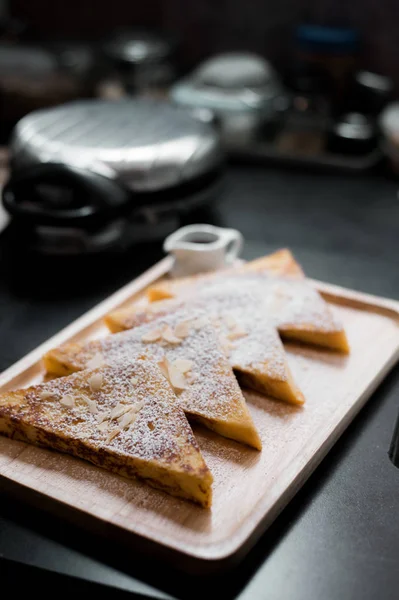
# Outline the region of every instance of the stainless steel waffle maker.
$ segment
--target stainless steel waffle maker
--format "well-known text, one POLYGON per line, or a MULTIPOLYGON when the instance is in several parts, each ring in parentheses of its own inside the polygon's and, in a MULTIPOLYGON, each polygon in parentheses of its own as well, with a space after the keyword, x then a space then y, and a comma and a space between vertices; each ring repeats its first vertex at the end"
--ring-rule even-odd
POLYGON ((17 124, 11 143, 11 176, 3 190, 3 204, 13 218, 13 224, 23 228, 25 243, 35 250, 49 254, 78 254, 122 250, 134 243, 164 237, 181 224, 181 217, 194 208, 215 200, 220 192, 223 158, 218 134, 213 128, 194 118, 183 109, 172 106, 166 102, 144 99, 130 99, 117 102, 94 100, 80 101, 29 114, 17 124))

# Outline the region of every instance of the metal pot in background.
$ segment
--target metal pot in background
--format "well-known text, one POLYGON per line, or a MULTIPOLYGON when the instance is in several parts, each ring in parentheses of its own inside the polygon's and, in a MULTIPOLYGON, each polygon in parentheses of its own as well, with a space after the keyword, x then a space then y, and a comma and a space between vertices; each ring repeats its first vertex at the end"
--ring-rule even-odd
POLYGON ((170 96, 174 104, 194 110, 201 109, 207 109, 213 112, 219 124, 223 140, 227 145, 246 142, 254 138, 265 124, 274 119, 279 108, 279 102, 284 94, 282 86, 276 73, 268 61, 256 55, 249 53, 231 53, 219 55, 208 60, 201 65, 190 75, 172 86, 170 96))
POLYGON ((117 96, 121 97, 126 94, 148 94, 160 96, 167 94, 167 89, 176 77, 176 51, 177 45, 176 41, 169 37, 152 31, 140 30, 123 30, 116 33, 101 44, 101 53, 105 71, 103 80, 99 87, 99 95, 113 97, 117 96))

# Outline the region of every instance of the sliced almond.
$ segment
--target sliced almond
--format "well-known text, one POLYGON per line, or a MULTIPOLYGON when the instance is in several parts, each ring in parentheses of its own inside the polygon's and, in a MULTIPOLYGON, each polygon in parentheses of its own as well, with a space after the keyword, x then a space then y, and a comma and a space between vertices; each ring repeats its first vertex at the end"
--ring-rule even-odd
POLYGON ((118 428, 114 428, 109 434, 106 441, 109 443, 120 433, 120 429, 118 428))
POLYGON ((63 395, 60 401, 61 404, 66 407, 74 407, 75 405, 75 401, 74 397, 70 394, 67 394, 63 395))
POLYGON ((153 330, 148 332, 141 337, 141 341, 151 343, 149 342, 154 342, 158 341, 162 337, 163 331, 163 329, 159 328, 153 330))
POLYGON ((272 315, 276 314, 277 312, 281 310, 283 302, 283 296, 277 291, 274 295, 270 295, 265 299, 264 306, 265 311, 269 314, 272 315))
POLYGON ((88 380, 89 385, 92 391, 97 391, 101 389, 103 382, 103 377, 101 373, 94 373, 88 380))
POLYGON ((168 363, 166 356, 164 356, 162 360, 158 362, 158 365, 161 371, 165 378, 169 380, 168 363))
POLYGON ((138 413, 144 405, 144 401, 140 401, 133 404, 132 409, 134 412, 138 413))
POLYGON ((95 401, 90 399, 88 396, 84 395, 82 395, 81 398, 82 402, 88 406, 90 412, 93 413, 93 414, 98 412, 97 405, 95 401))
POLYGON ((168 366, 169 379, 172 386, 176 391, 180 391, 186 389, 187 385, 186 379, 183 373, 172 364, 169 361, 168 366))
POLYGON ((222 345, 222 349, 225 355, 229 358, 232 350, 234 346, 231 343, 227 342, 222 345))
POLYGON ((112 420, 118 418, 131 409, 131 405, 127 404, 118 403, 111 411, 109 418, 112 420))
POLYGON ((186 382, 184 374, 178 369, 165 357, 158 364, 162 372, 165 377, 169 382, 175 391, 180 391, 186 388, 186 382))
POLYGON ((92 370, 103 367, 105 364, 104 359, 101 353, 97 352, 87 363, 86 366, 88 369, 92 369, 92 370))
POLYGON ((137 417, 137 413, 135 411, 131 410, 130 411, 126 413, 118 419, 118 423, 121 429, 123 429, 129 426, 135 421, 137 417))
POLYGON ((165 309, 165 304, 163 300, 158 300, 160 301, 155 301, 151 303, 149 307, 148 307, 150 312, 154 313, 158 313, 164 311, 165 309))
POLYGON ((227 315, 224 319, 224 320, 226 324, 229 329, 233 329, 237 327, 237 322, 231 315, 227 315))
POLYGON ((236 328, 236 329, 230 332, 227 336, 228 339, 230 340, 234 340, 242 338, 247 336, 248 335, 246 331, 242 329, 238 328, 236 328))
POLYGON ((190 332, 190 321, 182 321, 176 325, 174 329, 174 333, 177 337, 185 339, 189 334, 190 332))
POLYGON ((40 392, 39 396, 41 400, 47 400, 54 399, 54 395, 52 392, 44 390, 45 391, 40 392))
POLYGON ((97 429, 103 432, 104 431, 106 431, 108 429, 109 423, 108 421, 102 421, 102 422, 98 424, 97 429))
POLYGON ((108 421, 109 417, 106 412, 100 412, 98 415, 97 422, 100 424, 105 421, 108 421))
POLYGON ((171 344, 178 344, 182 342, 181 338, 177 337, 173 331, 170 326, 167 326, 163 332, 162 335, 163 340, 171 344))
POLYGON ((224 354, 228 357, 230 356, 230 352, 233 347, 232 343, 227 338, 230 338, 230 334, 227 335, 227 337, 225 335, 221 334, 219 337, 219 341, 220 347, 224 354))
POLYGON ((230 343, 227 340, 225 335, 224 334, 220 334, 218 337, 219 344, 222 346, 223 346, 227 343, 230 343))
POLYGON ((273 287, 273 293, 281 298, 285 297, 289 298, 290 296, 290 294, 286 292, 288 291, 287 287, 280 284, 275 284, 273 287))
POLYGON ((192 324, 192 325, 195 330, 199 330, 203 328, 207 323, 207 321, 205 318, 201 317, 196 319, 195 319, 192 324))
POLYGON ((198 375, 195 373, 190 372, 186 375, 186 379, 187 383, 191 385, 192 384, 198 379, 198 375))
POLYGON ((194 362, 190 360, 181 358, 179 358, 173 361, 173 365, 180 371, 184 374, 191 370, 194 364, 194 362))

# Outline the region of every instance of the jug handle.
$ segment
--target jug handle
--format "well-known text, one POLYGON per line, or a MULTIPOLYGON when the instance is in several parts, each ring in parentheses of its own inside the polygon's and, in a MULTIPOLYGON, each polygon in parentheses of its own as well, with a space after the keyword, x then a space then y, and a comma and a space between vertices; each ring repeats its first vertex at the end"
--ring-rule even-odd
POLYGON ((244 241, 243 236, 238 230, 232 229, 227 229, 220 228, 219 234, 221 239, 225 241, 226 245, 225 255, 226 257, 226 264, 232 265, 240 254, 242 250, 244 241))

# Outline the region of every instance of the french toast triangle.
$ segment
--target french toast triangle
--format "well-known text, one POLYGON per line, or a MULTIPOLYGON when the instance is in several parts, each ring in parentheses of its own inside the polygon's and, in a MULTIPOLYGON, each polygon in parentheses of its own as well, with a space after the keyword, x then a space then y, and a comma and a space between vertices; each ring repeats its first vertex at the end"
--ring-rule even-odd
POLYGON ((66 344, 47 353, 42 359, 47 373, 60 376, 98 365, 128 365, 132 357, 138 354, 147 356, 159 362, 164 373, 174 389, 184 410, 188 415, 221 435, 261 450, 261 442, 246 403, 228 360, 211 323, 205 317, 202 311, 195 312, 182 309, 165 316, 155 323, 149 323, 133 329, 82 345, 76 344, 66 344))
MULTIPOLYGON (((226 296, 250 290, 258 305, 263 305, 262 319, 268 319, 274 323, 283 338, 313 344, 347 353, 349 348, 345 332, 342 326, 334 317, 329 307, 316 290, 308 284, 300 267, 288 250, 281 250, 275 253, 244 264, 234 269, 229 269, 221 272, 196 276, 179 280, 163 282, 148 289, 148 297, 150 302, 158 306, 151 307, 149 303, 147 321, 154 317, 155 312, 166 312, 173 298, 182 302, 205 295, 208 297, 223 290, 226 296)), ((139 313, 141 321, 145 320, 143 308, 138 312, 137 307, 134 306, 115 311, 106 317, 105 322, 112 332, 124 330, 136 325, 139 313)))
POLYGON ((173 392, 156 364, 146 360, 138 359, 122 367, 87 370, 40 385, 0 394, 0 433, 9 437, 70 454, 88 461, 125 477, 138 477, 153 486, 173 495, 194 501, 204 507, 210 507, 212 498, 212 476, 204 461, 183 411, 173 392))
POLYGON ((303 279, 291 279, 284 277, 268 276, 263 273, 247 272, 218 279, 203 285, 197 292, 197 298, 211 299, 216 296, 233 297, 242 294, 251 295, 253 303, 256 307, 256 311, 263 320, 268 320, 278 331, 283 339, 288 339, 313 344, 343 352, 348 352, 348 344, 345 332, 342 325, 335 318, 329 306, 318 293, 303 279))
POLYGON ((262 303, 253 290, 235 286, 228 293, 228 287, 220 285, 209 288, 209 294, 204 290, 194 298, 181 301, 171 299, 152 303, 147 307, 135 313, 131 311, 123 320, 126 326, 132 328, 153 322, 153 327, 168 315, 181 311, 184 304, 188 313, 202 310, 212 322, 215 331, 217 331, 224 350, 241 384, 289 403, 300 405, 304 403, 304 397, 294 381, 287 363, 284 348, 276 329, 270 320, 264 318, 262 303))
POLYGON ((187 288, 198 283, 200 284, 217 279, 222 275, 226 275, 244 273, 260 273, 295 278, 304 278, 305 276, 299 264, 297 263, 289 249, 281 249, 273 253, 234 267, 227 268, 221 271, 200 274, 172 280, 167 280, 149 287, 147 291, 148 299, 152 302, 169 298, 175 297, 187 288))

